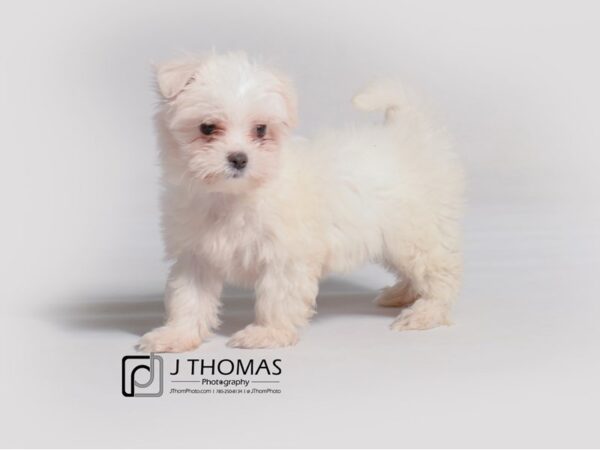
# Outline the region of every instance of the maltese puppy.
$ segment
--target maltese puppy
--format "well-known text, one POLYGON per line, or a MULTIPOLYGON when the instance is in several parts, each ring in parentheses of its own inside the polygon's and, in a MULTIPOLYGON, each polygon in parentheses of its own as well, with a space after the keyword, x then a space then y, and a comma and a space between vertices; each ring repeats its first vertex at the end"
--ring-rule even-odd
POLYGON ((354 106, 365 111, 383 110, 386 123, 329 132, 309 142, 288 137, 297 122, 296 97, 291 82, 281 73, 252 62, 242 52, 171 61, 157 68, 157 79, 162 101, 157 117, 164 181, 163 224, 167 256, 174 261, 166 286, 166 324, 142 336, 137 348, 149 352, 180 352, 195 349, 219 326, 220 295, 224 282, 256 288, 255 321, 231 336, 228 345, 241 348, 263 348, 287 346, 297 343, 299 330, 314 315, 319 280, 331 272, 346 272, 366 262, 377 262, 398 276, 398 283, 383 290, 377 299, 378 305, 403 307, 391 326, 393 330, 420 330, 450 324, 450 308, 459 291, 461 267, 459 218, 462 204, 463 174, 444 131, 432 125, 411 94, 398 83, 389 80, 374 83, 353 98, 354 106))

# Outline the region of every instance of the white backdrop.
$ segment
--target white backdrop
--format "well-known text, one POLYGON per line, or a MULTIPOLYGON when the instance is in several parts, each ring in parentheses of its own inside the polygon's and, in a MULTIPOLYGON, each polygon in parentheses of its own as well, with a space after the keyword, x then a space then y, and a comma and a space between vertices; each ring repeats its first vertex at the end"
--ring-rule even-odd
MULTIPOLYGON (((6 364, 2 366, 2 423, 11 425, 0 435, 0 444, 21 445, 313 446, 600 445, 588 414, 600 399, 593 380, 598 377, 598 251, 599 151, 600 7, 597 2, 215 1, 6 2, 0 6, 0 172, 2 212, 2 331, 0 343, 6 364), (469 177, 469 207, 466 222, 466 283, 453 328, 397 337, 386 330, 390 315, 369 306, 352 306, 353 315, 344 315, 344 303, 323 299, 325 318, 312 326, 298 348, 274 351, 287 361, 287 399, 246 401, 226 399, 163 401, 153 408, 120 398, 116 381, 121 355, 130 353, 139 333, 160 321, 159 299, 165 275, 158 224, 158 168, 151 118, 156 103, 151 64, 188 51, 244 50, 289 72, 299 90, 302 135, 351 121, 381 120, 352 111, 349 99, 360 86, 376 75, 401 75, 425 92, 453 133, 469 177), (275 428, 254 433, 263 420, 275 428), (354 395, 339 390, 338 378, 354 395), (296 427, 286 419, 305 422, 296 427)), ((391 278, 379 268, 366 267, 326 286, 325 291, 351 291, 366 303, 391 278)), ((204 350, 217 355, 242 355, 224 348, 225 336, 219 336, 204 350)))

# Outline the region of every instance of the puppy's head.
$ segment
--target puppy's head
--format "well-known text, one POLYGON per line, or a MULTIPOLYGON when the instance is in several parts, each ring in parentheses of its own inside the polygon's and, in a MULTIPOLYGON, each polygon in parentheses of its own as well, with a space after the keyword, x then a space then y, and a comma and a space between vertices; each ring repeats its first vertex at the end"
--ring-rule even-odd
POLYGON ((253 63, 243 54, 236 53, 209 57, 204 59, 188 58, 165 63, 157 68, 157 78, 159 91, 164 100, 161 118, 176 148, 167 150, 177 154, 172 155, 200 189, 213 192, 241 193, 260 186, 276 175, 279 167, 280 145, 296 122, 296 98, 291 84, 284 76, 253 63))

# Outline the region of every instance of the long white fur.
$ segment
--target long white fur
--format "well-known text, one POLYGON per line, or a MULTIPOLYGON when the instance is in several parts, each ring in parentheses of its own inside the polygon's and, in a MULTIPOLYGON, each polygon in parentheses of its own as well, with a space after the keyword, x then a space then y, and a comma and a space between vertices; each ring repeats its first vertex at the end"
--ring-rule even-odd
POLYGON ((398 284, 383 290, 377 300, 381 306, 405 306, 391 325, 394 330, 426 329, 450 323, 450 309, 458 294, 461 276, 460 223, 464 175, 443 128, 436 127, 402 84, 386 79, 370 85, 354 98, 355 106, 366 111, 381 110, 386 113, 385 124, 357 126, 325 133, 311 141, 288 137, 296 121, 296 99, 291 83, 284 76, 249 60, 243 52, 172 61, 158 68, 158 85, 163 98, 157 118, 164 178, 163 217, 164 238, 168 256, 175 261, 168 280, 166 292, 167 319, 165 325, 144 335, 137 346, 141 351, 188 351, 203 343, 219 325, 220 294, 224 282, 256 288, 256 321, 232 336, 228 345, 245 348, 288 346, 298 342, 298 331, 314 313, 319 279, 332 272, 345 272, 367 262, 380 263, 398 276, 398 284), (241 176, 235 178, 226 161, 228 153, 242 151, 248 155, 248 165, 241 176), (211 142, 200 135, 199 124, 218 121, 226 131, 211 142), (258 123, 267 124, 270 134, 267 143, 252 137, 250 130, 258 123))

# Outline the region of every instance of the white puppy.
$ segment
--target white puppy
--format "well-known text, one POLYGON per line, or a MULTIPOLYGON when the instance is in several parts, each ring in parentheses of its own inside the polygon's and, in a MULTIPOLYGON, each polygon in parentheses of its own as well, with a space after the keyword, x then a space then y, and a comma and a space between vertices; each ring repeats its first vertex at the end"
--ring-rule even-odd
POLYGON ((287 346, 297 343, 299 330, 314 313, 319 279, 331 272, 345 272, 367 262, 379 262, 399 277, 398 283, 384 290, 377 300, 381 306, 405 306, 392 324, 394 330, 426 329, 450 323, 449 310, 458 293, 461 275, 458 221, 462 205, 463 174, 443 130, 434 127, 399 83, 377 82, 354 97, 354 105, 365 111, 385 110, 385 124, 361 126, 325 134, 311 142, 288 139, 296 120, 296 99, 291 83, 282 75, 250 61, 244 54, 235 53, 205 58, 178 60, 158 67, 157 79, 163 101, 157 117, 164 173, 163 226, 168 257, 175 260, 166 287, 167 324, 144 335, 138 345, 139 350, 160 352, 192 350, 204 342, 219 325, 220 293, 225 282, 256 288, 255 322, 230 337, 229 346, 246 348, 287 346))

